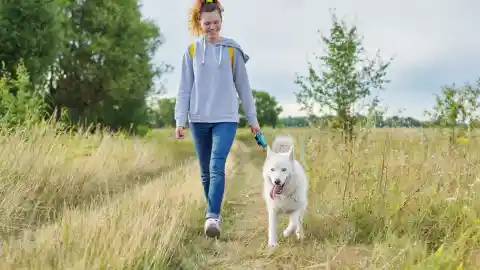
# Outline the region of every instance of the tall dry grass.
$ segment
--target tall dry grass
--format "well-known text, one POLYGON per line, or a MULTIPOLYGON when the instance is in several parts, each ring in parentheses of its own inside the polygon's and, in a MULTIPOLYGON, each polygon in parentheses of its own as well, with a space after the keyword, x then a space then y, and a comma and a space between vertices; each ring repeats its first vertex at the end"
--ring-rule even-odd
POLYGON ((101 205, 91 207, 91 209, 65 211, 61 220, 42 229, 23 233, 21 238, 9 242, 0 256, 2 262, 2 269, 159 269, 164 269, 176 262, 174 256, 180 247, 188 229, 189 221, 193 211, 198 211, 197 204, 201 194, 201 190, 198 181, 187 181, 193 174, 197 174, 195 166, 183 166, 144 186, 136 188, 101 205))
POLYGON ((193 154, 193 149, 190 141, 177 142, 162 134, 155 134, 146 139, 132 138, 104 133, 94 134, 58 135, 50 126, 40 126, 32 130, 0 134, 0 178, 0 231, 2 240, 0 252, 0 268, 5 269, 128 269, 138 268, 159 269, 169 265, 186 229, 185 223, 191 215, 190 211, 197 208, 197 200, 202 195, 199 181, 195 181, 198 174, 195 164, 189 159, 193 154))
MULTIPOLYGON (((293 134, 297 139, 296 155, 307 168, 310 179, 308 214, 305 218, 306 240, 302 243, 281 240, 278 253, 271 255, 260 252, 260 243, 266 239, 266 219, 264 205, 260 195, 261 181, 257 179, 264 156, 255 150, 248 155, 248 164, 237 166, 247 159, 235 159, 229 163, 229 170, 236 169, 240 173, 231 175, 229 180, 237 184, 228 194, 228 200, 239 202, 225 212, 227 243, 217 243, 219 247, 231 245, 208 256, 190 253, 185 248, 186 242, 195 253, 214 252, 198 241, 201 212, 198 208, 203 196, 198 175, 197 161, 188 159, 194 155, 191 141, 171 141, 170 130, 150 135, 143 139, 101 134, 58 135, 50 128, 42 126, 30 132, 18 131, 12 134, 0 134, 1 153, 0 220, 2 241, 0 251, 0 269, 172 269, 183 260, 177 256, 195 256, 197 260, 214 257, 223 252, 220 268, 238 269, 250 264, 269 269, 426 269, 479 269, 479 205, 478 194, 480 186, 480 144, 475 137, 463 141, 453 150, 449 149, 449 137, 435 130, 385 129, 360 132, 352 146, 347 147, 332 133, 309 129, 291 129, 280 131, 293 134), (228 231, 231 225, 240 222, 227 216, 244 212, 241 223, 251 229, 240 232, 228 231), (241 245, 246 238, 252 246, 230 247, 236 244, 241 245)), ((256 148, 250 134, 240 132, 238 138, 256 148)), ((269 142, 277 131, 265 129, 269 142)))

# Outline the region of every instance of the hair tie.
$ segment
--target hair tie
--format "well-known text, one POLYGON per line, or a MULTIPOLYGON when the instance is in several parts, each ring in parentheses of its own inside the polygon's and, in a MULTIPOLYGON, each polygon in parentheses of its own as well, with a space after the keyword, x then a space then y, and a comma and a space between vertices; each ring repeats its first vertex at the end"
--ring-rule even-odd
POLYGON ((201 4, 201 6, 208 4, 216 4, 220 11, 222 12, 224 11, 223 7, 219 1, 217 0, 200 0, 201 4))
POLYGON ((222 13, 224 11, 223 7, 219 1, 217 0, 196 0, 196 5, 198 9, 201 9, 204 5, 211 4, 215 4, 219 9, 222 13))
POLYGON ((215 0, 197 0, 197 3, 201 6, 212 3, 217 4, 217 1, 215 0))

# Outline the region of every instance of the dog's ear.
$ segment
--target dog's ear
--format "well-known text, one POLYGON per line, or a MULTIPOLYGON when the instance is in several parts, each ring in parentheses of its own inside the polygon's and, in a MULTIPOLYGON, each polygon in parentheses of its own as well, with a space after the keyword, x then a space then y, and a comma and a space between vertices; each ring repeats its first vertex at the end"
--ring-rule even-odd
POLYGON ((293 146, 292 146, 289 151, 288 154, 290 160, 293 161, 294 159, 294 151, 293 146))

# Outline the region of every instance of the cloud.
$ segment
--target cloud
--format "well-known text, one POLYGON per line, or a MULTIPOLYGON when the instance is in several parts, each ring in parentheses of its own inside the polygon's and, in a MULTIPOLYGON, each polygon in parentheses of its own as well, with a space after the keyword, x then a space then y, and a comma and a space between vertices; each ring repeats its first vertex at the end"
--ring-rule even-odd
MULTIPOLYGON (((226 1, 222 2, 225 8, 223 35, 235 38, 252 58, 247 65, 252 87, 270 92, 294 115, 299 114, 296 110, 294 92, 301 90, 293 83, 296 72, 305 72, 307 60, 312 58, 312 53, 322 53, 319 31, 327 34, 331 24, 330 9, 335 9, 338 17, 356 25, 363 36, 366 49, 371 55, 379 49, 383 59, 395 57, 388 74, 391 81, 382 97, 384 101, 391 109, 391 113, 400 108, 405 108, 408 116, 420 117, 424 109, 432 107, 434 100, 433 93, 438 92, 443 84, 460 83, 476 79, 480 54, 480 37, 476 33, 476 25, 480 25, 480 17, 476 15, 480 9, 480 2, 471 0, 467 1, 430 0, 418 1, 343 0, 337 1, 299 0, 295 1, 277 0, 254 0, 226 1)), ((169 96, 175 95, 178 82, 181 57, 189 42, 194 40, 187 31, 187 21, 188 9, 193 0, 186 1, 144 0, 142 13, 158 22, 168 42, 159 51, 156 59, 174 65, 177 69, 166 77, 169 96)))
POLYGON ((306 116, 306 113, 302 111, 300 111, 300 105, 296 103, 285 103, 283 104, 282 105, 283 111, 280 115, 280 117, 284 117, 293 116, 293 117, 300 116, 306 116))

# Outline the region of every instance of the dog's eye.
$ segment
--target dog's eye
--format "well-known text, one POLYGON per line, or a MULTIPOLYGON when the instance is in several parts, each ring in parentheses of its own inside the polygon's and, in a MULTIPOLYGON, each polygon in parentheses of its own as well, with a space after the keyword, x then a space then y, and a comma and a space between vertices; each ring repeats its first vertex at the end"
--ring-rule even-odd
POLYGON ((286 168, 282 168, 282 172, 285 172, 287 169, 286 168))
POLYGON ((272 173, 274 170, 274 168, 271 168, 272 173))

